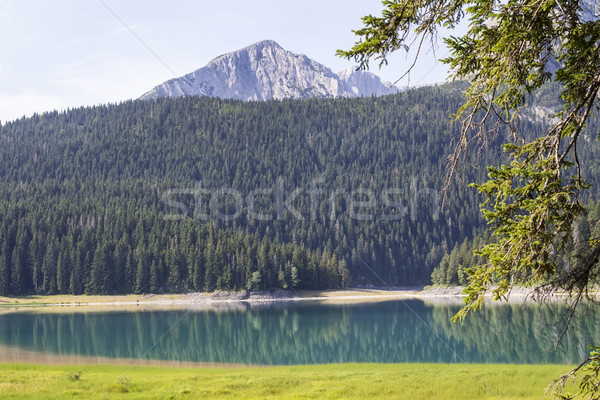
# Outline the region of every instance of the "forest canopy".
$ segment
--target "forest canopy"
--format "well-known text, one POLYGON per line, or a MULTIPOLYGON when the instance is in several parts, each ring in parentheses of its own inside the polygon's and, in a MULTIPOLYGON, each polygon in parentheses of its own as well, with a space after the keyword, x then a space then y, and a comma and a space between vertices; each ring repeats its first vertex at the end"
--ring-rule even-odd
MULTIPOLYGON (((431 273, 454 247, 483 232, 485 226, 478 209, 481 197, 464 183, 483 180, 486 165, 500 163, 506 156, 499 150, 469 155, 472 166, 456 182, 444 207, 441 198, 447 155, 452 149, 452 139, 461 129, 447 117, 463 102, 462 83, 413 90, 401 94, 377 98, 324 100, 318 99, 245 103, 237 101, 192 97, 129 102, 42 114, 4 124, 0 129, 0 273, 0 294, 53 293, 143 293, 177 291, 323 289, 352 285, 403 286, 431 283, 431 273), (221 219, 215 210, 232 217, 221 219)), ((543 132, 544 120, 534 116, 522 124, 533 135, 543 132)), ((591 173, 597 169, 593 144, 582 151, 591 173)))

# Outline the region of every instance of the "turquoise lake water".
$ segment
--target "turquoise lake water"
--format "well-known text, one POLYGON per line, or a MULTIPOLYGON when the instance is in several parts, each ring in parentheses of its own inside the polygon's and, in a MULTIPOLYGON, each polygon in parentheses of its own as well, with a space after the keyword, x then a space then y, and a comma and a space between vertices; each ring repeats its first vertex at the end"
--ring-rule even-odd
POLYGON ((582 318, 577 320, 556 350, 556 340, 560 333, 560 308, 535 305, 509 304, 487 306, 482 311, 472 315, 462 324, 449 321, 461 306, 444 304, 427 304, 420 300, 398 300, 373 303, 335 305, 308 301, 263 304, 239 303, 207 309, 91 312, 76 309, 72 312, 46 312, 42 310, 0 310, 0 347, 59 355, 126 358, 191 362, 278 365, 359 362, 395 363, 399 362, 544 364, 551 363, 573 364, 580 361, 588 352, 587 345, 600 343, 600 312, 593 308, 582 318))

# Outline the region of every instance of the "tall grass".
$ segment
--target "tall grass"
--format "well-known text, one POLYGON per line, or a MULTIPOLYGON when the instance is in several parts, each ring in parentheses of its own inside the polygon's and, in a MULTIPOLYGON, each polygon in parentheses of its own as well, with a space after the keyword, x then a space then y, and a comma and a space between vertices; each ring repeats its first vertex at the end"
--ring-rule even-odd
POLYGON ((104 365, 77 365, 47 366, 23 364, 0 364, 0 399, 7 399, 287 399, 438 399, 541 399, 548 384, 552 379, 569 370, 569 366, 544 365, 416 364, 338 364, 309 366, 228 368, 185 368, 135 367, 104 365))

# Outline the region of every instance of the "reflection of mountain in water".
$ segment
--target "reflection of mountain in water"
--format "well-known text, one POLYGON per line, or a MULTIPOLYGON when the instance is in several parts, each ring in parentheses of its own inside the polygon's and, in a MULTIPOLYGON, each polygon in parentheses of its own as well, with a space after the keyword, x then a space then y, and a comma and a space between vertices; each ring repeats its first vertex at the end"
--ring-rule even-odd
POLYGON ((94 356, 247 364, 302 364, 344 362, 500 362, 523 363, 573 363, 587 353, 586 344, 600 342, 597 312, 577 324, 578 330, 565 339, 566 353, 549 353, 556 330, 552 313, 541 308, 510 305, 489 307, 460 325, 449 321, 459 307, 445 305, 427 306, 417 299, 372 304, 350 305, 326 305, 313 303, 276 305, 218 310, 120 312, 98 313, 16 313, 0 315, 0 345, 59 354, 94 356))

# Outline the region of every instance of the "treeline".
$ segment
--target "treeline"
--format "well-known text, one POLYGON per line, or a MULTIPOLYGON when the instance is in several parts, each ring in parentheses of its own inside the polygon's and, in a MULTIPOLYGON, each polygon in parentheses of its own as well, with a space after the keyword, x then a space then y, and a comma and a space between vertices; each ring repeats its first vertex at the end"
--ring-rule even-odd
POLYGON ((465 239, 461 244, 457 244, 450 252, 445 254, 436 268, 432 271, 431 279, 433 284, 440 285, 465 286, 468 282, 468 276, 467 269, 484 263, 485 259, 475 254, 474 251, 483 247, 489 241, 489 235, 477 235, 471 240, 465 239))
POLYGON ((290 289, 316 289, 345 287, 350 283, 350 276, 344 261, 327 252, 309 250, 299 245, 278 243, 233 229, 223 230, 215 229, 209 224, 199 224, 192 220, 184 220, 165 223, 160 215, 145 209, 127 213, 111 208, 99 210, 73 211, 68 203, 33 210, 36 205, 20 202, 1 208, 3 217, 0 226, 0 295, 33 293, 54 294, 60 293, 79 294, 146 293, 188 291, 290 289))
MULTIPOLYGON (((448 117, 457 110, 463 99, 460 85, 442 85, 379 98, 250 102, 191 97, 138 101, 42 114, 8 123, 0 127, 0 222, 3 291, 8 294, 63 292, 79 293, 150 292, 165 290, 207 290, 248 287, 249 283, 262 289, 287 288, 326 288, 362 284, 398 286, 430 282, 431 273, 449 250, 482 232, 484 224, 479 211, 480 196, 466 184, 483 180, 486 165, 498 165, 505 159, 498 144, 507 131, 492 139, 491 147, 465 154, 464 163, 442 204, 447 155, 453 151, 460 126, 448 117), (196 241, 189 241, 187 231, 195 232, 196 241), (137 285, 138 266, 144 278, 137 285), (302 265, 293 260, 302 254, 302 265)), ((591 171, 598 171, 597 144, 592 140, 579 154, 591 171)), ((540 133, 544 126, 533 118, 524 118, 520 125, 531 134, 540 133)))
MULTIPOLYGON (((461 244, 457 244, 450 252, 444 255, 439 264, 432 273, 432 283, 443 285, 464 285, 468 283, 466 269, 485 264, 488 260, 473 253, 486 245, 492 239, 487 231, 482 234, 476 236, 471 240, 465 239, 461 244)), ((591 241, 596 241, 600 236, 600 202, 591 198, 586 206, 586 212, 575 220, 572 237, 568 238, 564 249, 554 254, 556 264, 559 271, 573 269, 581 257, 585 257, 591 246, 591 241)), ((558 249, 558 242, 555 247, 558 249)))

